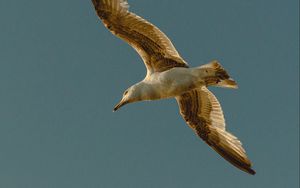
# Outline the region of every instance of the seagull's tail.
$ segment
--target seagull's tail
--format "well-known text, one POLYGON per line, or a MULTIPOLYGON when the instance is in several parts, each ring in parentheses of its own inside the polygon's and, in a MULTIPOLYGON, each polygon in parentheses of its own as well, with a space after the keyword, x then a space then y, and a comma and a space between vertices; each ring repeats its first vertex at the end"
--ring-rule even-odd
POLYGON ((216 61, 213 61, 209 63, 201 66, 198 68, 201 70, 201 74, 204 75, 204 79, 207 86, 215 86, 229 88, 235 89, 238 88, 237 83, 233 80, 222 66, 216 61))

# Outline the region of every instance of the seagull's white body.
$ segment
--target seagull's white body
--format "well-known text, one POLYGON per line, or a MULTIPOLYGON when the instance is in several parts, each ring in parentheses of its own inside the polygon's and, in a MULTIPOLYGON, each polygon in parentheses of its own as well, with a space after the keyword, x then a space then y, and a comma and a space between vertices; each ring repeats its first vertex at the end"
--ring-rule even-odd
POLYGON ((92 0, 98 15, 104 24, 112 33, 125 41, 134 48, 143 60, 147 69, 147 73, 145 79, 127 89, 124 93, 121 102, 115 106, 115 110, 126 104, 139 101, 164 99, 165 98, 175 98, 179 106, 180 113, 190 127, 201 138, 211 147, 224 158, 239 169, 251 174, 255 174, 250 161, 247 157, 240 141, 233 135, 225 130, 225 120, 221 106, 216 97, 207 88, 207 86, 216 86, 230 88, 237 88, 236 82, 232 80, 226 72, 217 61, 212 61, 211 63, 194 68, 190 68, 184 60, 179 54, 167 36, 156 27, 154 25, 128 10, 129 6, 126 0, 92 0))
POLYGON ((172 98, 178 96, 187 91, 199 87, 206 85, 201 75, 201 69, 191 68, 190 69, 178 67, 175 67, 171 69, 163 72, 156 72, 146 76, 144 80, 137 84, 138 87, 142 87, 138 90, 145 93, 143 95, 145 100, 154 100, 166 98, 172 98))

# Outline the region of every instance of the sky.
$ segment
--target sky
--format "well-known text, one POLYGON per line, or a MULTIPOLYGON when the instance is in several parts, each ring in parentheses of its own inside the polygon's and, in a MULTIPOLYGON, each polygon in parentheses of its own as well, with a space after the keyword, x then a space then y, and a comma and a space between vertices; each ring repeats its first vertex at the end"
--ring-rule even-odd
POLYGON ((224 160, 193 133, 179 114, 178 107, 174 99, 136 103, 125 106, 117 112, 112 112, 113 107, 120 99, 124 90, 145 77, 145 68, 138 54, 124 42, 112 35, 97 18, 91 2, 79 0, 22 1, 0 0, 0 187, 11 188, 98 188, 169 187, 176 188, 223 187, 240 188, 266 187, 279 188, 285 187, 296 188, 299 184, 299 8, 299 2, 295 0, 284 1, 280 0, 201 0, 197 1, 165 0, 129 0, 130 10, 152 22, 168 35, 183 58, 193 67, 199 66, 217 58, 239 85, 239 90, 219 88, 211 88, 221 103, 223 108, 228 130, 238 137, 242 142, 257 174, 253 177, 237 169, 224 160))

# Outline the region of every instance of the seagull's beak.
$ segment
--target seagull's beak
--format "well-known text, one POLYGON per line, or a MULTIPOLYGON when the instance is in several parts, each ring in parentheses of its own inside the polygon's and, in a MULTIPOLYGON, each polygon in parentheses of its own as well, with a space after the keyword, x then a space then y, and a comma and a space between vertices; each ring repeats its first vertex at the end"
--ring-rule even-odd
POLYGON ((122 99, 114 108, 113 111, 115 112, 116 111, 120 108, 128 103, 128 101, 122 99))

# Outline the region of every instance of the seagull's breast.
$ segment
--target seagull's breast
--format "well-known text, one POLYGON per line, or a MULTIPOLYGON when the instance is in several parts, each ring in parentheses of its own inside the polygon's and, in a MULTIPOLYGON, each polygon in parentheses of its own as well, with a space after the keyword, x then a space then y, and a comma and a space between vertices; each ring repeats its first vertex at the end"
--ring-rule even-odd
POLYGON ((193 89, 197 86, 199 82, 199 78, 193 74, 192 70, 188 68, 187 68, 176 67, 169 70, 162 72, 156 72, 152 74, 145 78, 145 82, 152 86, 151 88, 153 88, 160 98, 168 98, 177 96, 182 94, 183 93, 193 89))

